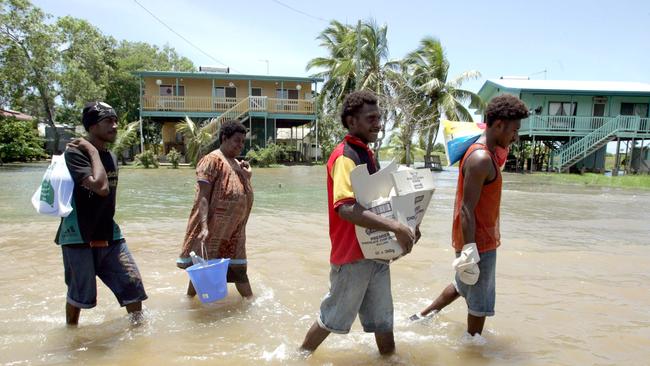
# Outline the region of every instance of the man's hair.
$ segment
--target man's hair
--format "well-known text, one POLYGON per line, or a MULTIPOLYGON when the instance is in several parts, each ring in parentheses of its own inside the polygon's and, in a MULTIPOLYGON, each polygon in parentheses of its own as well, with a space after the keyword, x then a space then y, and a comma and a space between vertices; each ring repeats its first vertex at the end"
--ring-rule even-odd
POLYGON ((377 105, 378 101, 374 93, 368 91, 363 90, 357 91, 351 93, 346 96, 343 102, 342 110, 341 115, 341 121, 346 130, 348 127, 346 119, 347 116, 354 116, 362 109, 364 104, 377 105))
POLYGON ((518 98, 509 94, 503 94, 492 99, 487 106, 486 113, 487 126, 491 126, 497 120, 501 120, 506 121, 523 119, 529 117, 528 107, 518 98))
POLYGON ((247 131, 243 124, 238 120, 229 120, 224 122, 223 122, 220 128, 219 133, 219 140, 218 138, 219 143, 223 142, 224 138, 228 139, 232 137, 236 133, 241 133, 246 135, 247 131))

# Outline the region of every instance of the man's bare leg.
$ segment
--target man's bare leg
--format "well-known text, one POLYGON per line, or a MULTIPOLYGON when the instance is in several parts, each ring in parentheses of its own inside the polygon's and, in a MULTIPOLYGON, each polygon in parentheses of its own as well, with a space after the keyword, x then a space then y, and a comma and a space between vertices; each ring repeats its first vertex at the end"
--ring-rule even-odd
POLYGON ((144 319, 144 317, 142 313, 142 302, 140 301, 138 302, 137 302, 126 305, 126 308, 127 312, 130 316, 130 320, 133 325, 140 325, 144 319))
POLYGON ((446 287, 436 299, 427 307, 420 313, 425 316, 434 311, 439 311, 457 299, 459 295, 454 286, 451 284, 446 287))
POLYGON ((302 345, 301 346, 301 350, 312 352, 316 350, 319 346, 327 337, 330 333, 330 331, 324 329, 319 326, 318 322, 314 322, 306 335, 302 345))
POLYGON ((468 324, 467 331, 470 335, 474 336, 476 334, 481 334, 484 326, 485 321, 485 317, 479 317, 468 314, 467 322, 468 324))
POLYGON ((79 320, 80 312, 81 309, 70 304, 66 302, 66 323, 69 325, 77 325, 79 320))
POLYGON ((394 334, 391 330, 390 332, 380 333, 375 333, 375 337, 377 346, 380 354, 383 355, 387 355, 392 354, 395 350, 394 334))

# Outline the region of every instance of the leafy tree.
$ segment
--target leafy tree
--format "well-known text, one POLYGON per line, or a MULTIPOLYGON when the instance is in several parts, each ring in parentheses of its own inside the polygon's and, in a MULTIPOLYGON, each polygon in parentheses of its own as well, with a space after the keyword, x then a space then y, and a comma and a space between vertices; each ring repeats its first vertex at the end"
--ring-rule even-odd
POLYGON ((0 74, 5 78, 1 89, 4 95, 2 103, 7 104, 7 95, 11 96, 11 104, 14 109, 20 109, 34 115, 44 115, 46 121, 53 130, 54 146, 58 146, 59 136, 54 125, 55 118, 54 101, 56 96, 57 62, 58 52, 56 48, 57 40, 56 26, 45 23, 49 16, 26 0, 0 0, 0 74), (31 109, 37 106, 37 110, 31 109))
POLYGON ((0 163, 4 162, 19 161, 24 161, 43 158, 46 156, 42 146, 44 142, 37 134, 33 124, 29 122, 16 120, 15 118, 8 118, 0 117, 0 163))
POLYGON ((99 30, 87 21, 67 16, 58 19, 56 23, 58 34, 58 39, 60 51, 60 72, 59 76, 60 86, 60 94, 64 105, 80 111, 87 102, 97 100, 106 100, 106 90, 110 76, 114 73, 115 65, 115 58, 114 54, 115 40, 102 34, 99 30))
POLYGON ((443 115, 450 120, 456 120, 473 121, 471 114, 465 105, 467 104, 480 110, 484 109, 484 103, 478 95, 470 91, 461 88, 463 82, 480 77, 480 73, 474 70, 464 72, 451 80, 448 80, 449 61, 447 59, 442 45, 438 39, 431 37, 426 37, 420 41, 420 45, 416 50, 408 54, 403 63, 410 77, 410 82, 424 97, 427 102, 432 114, 432 118, 422 131, 426 138, 426 157, 431 155, 440 123, 440 119, 443 115))

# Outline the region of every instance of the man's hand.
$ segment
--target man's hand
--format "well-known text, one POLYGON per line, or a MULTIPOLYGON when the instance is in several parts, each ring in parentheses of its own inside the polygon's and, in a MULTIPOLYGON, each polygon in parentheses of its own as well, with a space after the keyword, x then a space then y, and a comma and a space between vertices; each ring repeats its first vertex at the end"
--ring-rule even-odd
POLYGON ((246 178, 250 179, 252 176, 252 169, 250 165, 247 161, 243 160, 237 160, 237 162, 242 170, 243 170, 246 177, 246 178))
POLYGON ((410 253, 414 243, 415 239, 415 235, 413 231, 407 226, 403 224, 398 223, 397 229, 393 231, 395 234, 398 242, 403 249, 404 255, 410 253))
POLYGON ((78 149, 83 152, 90 154, 97 151, 97 149, 90 142, 83 138, 78 138, 73 140, 67 144, 67 147, 73 147, 78 149))

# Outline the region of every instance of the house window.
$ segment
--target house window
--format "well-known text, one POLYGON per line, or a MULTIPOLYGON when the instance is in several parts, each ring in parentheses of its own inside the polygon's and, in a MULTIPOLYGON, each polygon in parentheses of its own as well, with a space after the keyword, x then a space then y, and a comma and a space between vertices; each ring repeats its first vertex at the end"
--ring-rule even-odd
POLYGON ((220 98, 236 98, 236 87, 215 87, 215 97, 220 98))
POLYGON ((183 96, 185 95, 184 90, 184 86, 182 85, 178 85, 178 95, 176 95, 176 86, 174 85, 168 84, 170 85, 160 85, 159 88, 159 95, 162 96, 183 96))
POLYGON ((296 100, 299 98, 299 94, 298 90, 294 89, 276 89, 276 98, 281 99, 289 99, 296 100))
POLYGON ((549 102, 549 114, 555 116, 575 116, 577 108, 577 102, 549 102))
POLYGON ((605 115, 605 104, 597 103, 595 103, 593 107, 593 116, 597 117, 601 117, 605 115))
POLYGON ((251 88, 251 96, 262 96, 262 88, 254 87, 256 88, 251 88))
POLYGON ((642 103, 621 103, 621 109, 620 114, 630 116, 637 116, 643 118, 648 118, 648 104, 642 103))
POLYGON ((276 98, 281 99, 288 99, 288 90, 286 89, 276 89, 276 98))

